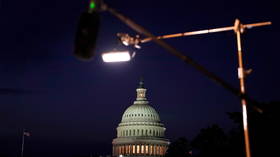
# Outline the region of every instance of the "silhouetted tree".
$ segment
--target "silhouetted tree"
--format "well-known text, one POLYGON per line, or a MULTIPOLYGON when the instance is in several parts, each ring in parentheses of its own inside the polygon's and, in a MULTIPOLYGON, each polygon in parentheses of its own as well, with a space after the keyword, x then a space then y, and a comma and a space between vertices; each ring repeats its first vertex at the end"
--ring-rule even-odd
MULTIPOLYGON (((248 119, 249 131, 250 139, 252 154, 254 157, 273 156, 278 153, 277 148, 278 150, 277 145, 273 144, 279 142, 279 131, 277 124, 279 124, 280 115, 278 113, 280 110, 280 102, 272 102, 268 103, 263 103, 258 106, 258 107, 262 109, 263 113, 256 112, 256 111, 249 108, 248 113, 248 119)), ((240 113, 230 113, 230 118, 234 121, 238 123, 242 128, 242 114, 240 113)), ((243 139, 243 129, 241 134, 240 132, 240 135, 243 139)))
POLYGON ((182 137, 181 137, 170 144, 168 149, 165 155, 165 157, 190 157, 191 155, 191 147, 189 142, 186 138, 182 137))
POLYGON ((245 152, 244 137, 243 125, 242 120, 242 116, 241 112, 230 112, 232 113, 227 113, 229 117, 237 126, 231 129, 228 134, 228 151, 230 155, 230 156, 234 156, 243 157, 245 156, 245 152))
MULTIPOLYGON (((231 157, 245 157, 244 134, 243 129, 242 112, 232 112, 228 114, 229 118, 237 125, 229 131, 228 135, 217 125, 213 125, 207 128, 202 129, 192 142, 192 148, 198 151, 198 154, 193 156, 200 157, 207 157, 211 156, 220 157, 224 156, 231 157)), ((271 156, 275 156, 278 152, 277 144, 273 144, 279 142, 279 135, 280 131, 278 127, 280 116, 278 113, 280 110, 280 102, 273 102, 269 103, 265 103, 259 104, 258 108, 262 109, 263 113, 259 113, 249 105, 248 112, 248 120, 250 140, 252 156, 257 157, 271 156)))
MULTIPOLYGON (((263 113, 256 112, 256 111, 249 108, 248 113, 248 121, 250 140, 251 144, 252 156, 256 157, 271 156, 275 155, 277 153, 278 155, 277 147, 278 146, 273 143, 278 143, 279 141, 279 132, 280 134, 278 127, 280 117, 279 113, 280 109, 280 102, 272 102, 268 103, 263 103, 258 106, 258 107, 262 109, 263 113)), ((235 122, 239 124, 241 132, 240 133, 239 137, 243 138, 242 121, 242 114, 240 113, 229 113, 229 117, 235 122)))
POLYGON ((223 129, 218 126, 218 125, 215 124, 207 128, 201 129, 200 133, 196 136, 192 142, 192 147, 197 150, 198 150, 198 154, 195 156, 202 157, 207 157, 211 156, 220 157, 228 156, 228 138, 223 129))

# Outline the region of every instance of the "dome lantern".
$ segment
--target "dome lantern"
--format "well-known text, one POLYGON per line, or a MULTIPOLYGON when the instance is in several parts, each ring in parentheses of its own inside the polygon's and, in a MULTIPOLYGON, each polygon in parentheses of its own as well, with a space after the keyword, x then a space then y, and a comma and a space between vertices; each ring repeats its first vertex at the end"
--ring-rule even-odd
POLYGON ((139 87, 136 89, 137 95, 137 96, 136 100, 139 101, 143 101, 147 100, 146 97, 146 89, 144 87, 144 82, 142 78, 141 78, 139 83, 139 87))

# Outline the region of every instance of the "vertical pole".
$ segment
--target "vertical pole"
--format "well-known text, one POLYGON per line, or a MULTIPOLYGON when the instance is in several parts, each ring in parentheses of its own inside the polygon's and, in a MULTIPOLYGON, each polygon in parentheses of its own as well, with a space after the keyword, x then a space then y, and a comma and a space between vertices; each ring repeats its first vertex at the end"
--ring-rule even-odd
POLYGON ((22 142, 21 153, 21 157, 23 157, 24 149, 24 144, 25 140, 24 142, 25 134, 24 136, 25 128, 22 133, 22 142))
MULTIPOLYGON (((241 34, 243 30, 242 30, 240 22, 238 19, 236 19, 235 24, 235 31, 237 39, 238 55, 238 65, 239 63, 238 72, 238 77, 240 81, 240 91, 243 96, 245 93, 245 75, 246 75, 244 70, 242 57, 241 38, 241 34)), ((243 123, 244 136, 245 144, 246 157, 251 157, 250 145, 249 138, 248 124, 247 115, 247 103, 246 99, 242 97, 241 100, 242 107, 243 123)))

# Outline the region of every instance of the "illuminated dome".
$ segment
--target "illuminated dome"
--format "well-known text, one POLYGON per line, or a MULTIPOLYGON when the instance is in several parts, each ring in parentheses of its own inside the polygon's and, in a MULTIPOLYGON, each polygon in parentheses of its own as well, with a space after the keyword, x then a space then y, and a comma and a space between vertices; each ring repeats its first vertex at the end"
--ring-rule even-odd
POLYGON ((122 123, 129 122, 160 122, 160 119, 158 114, 154 108, 147 104, 135 104, 127 108, 122 117, 122 123))
POLYGON ((113 145, 113 156, 120 156, 120 155, 132 157, 135 156, 163 156, 167 149, 169 142, 168 140, 164 138, 165 129, 163 124, 160 121, 159 115, 155 109, 150 105, 145 96, 146 92, 143 81, 140 81, 139 87, 136 90, 137 94, 137 98, 131 106, 126 109, 122 117, 121 123, 117 126, 117 138, 114 139, 112 143, 113 145))

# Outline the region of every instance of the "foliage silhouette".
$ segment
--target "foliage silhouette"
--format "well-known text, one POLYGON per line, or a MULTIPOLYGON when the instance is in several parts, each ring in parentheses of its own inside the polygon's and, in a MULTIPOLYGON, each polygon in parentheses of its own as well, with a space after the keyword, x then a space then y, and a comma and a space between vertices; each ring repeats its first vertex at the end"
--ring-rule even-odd
POLYGON ((179 138, 170 144, 168 149, 165 155, 165 157, 190 157, 191 155, 191 147, 189 142, 186 138, 182 137, 180 138, 179 138))

